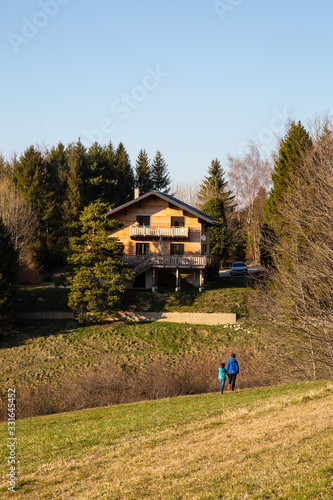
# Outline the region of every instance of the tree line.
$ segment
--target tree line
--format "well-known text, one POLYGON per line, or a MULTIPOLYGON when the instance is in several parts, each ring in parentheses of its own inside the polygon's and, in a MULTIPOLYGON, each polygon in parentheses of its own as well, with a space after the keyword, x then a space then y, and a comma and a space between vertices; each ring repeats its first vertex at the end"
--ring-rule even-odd
POLYGON ((13 237, 21 258, 26 263, 33 264, 44 271, 48 271, 65 264, 67 260, 68 238, 68 228, 77 221, 83 209, 91 203, 98 201, 112 205, 120 205, 133 198, 134 186, 139 186, 141 195, 151 189, 168 190, 170 179, 167 166, 161 152, 157 151, 152 162, 143 148, 140 152, 133 169, 125 147, 122 142, 115 148, 111 142, 103 146, 95 143, 88 150, 80 140, 65 147, 62 142, 48 150, 42 151, 34 146, 27 148, 18 160, 8 163, 2 156, 0 163, 0 214, 13 237), (16 234, 19 221, 20 231, 29 226, 30 239, 35 235, 34 241, 29 241, 28 235, 16 234), (22 214, 13 214, 13 204, 21 203, 22 214), (21 255, 29 250, 31 255, 21 255))

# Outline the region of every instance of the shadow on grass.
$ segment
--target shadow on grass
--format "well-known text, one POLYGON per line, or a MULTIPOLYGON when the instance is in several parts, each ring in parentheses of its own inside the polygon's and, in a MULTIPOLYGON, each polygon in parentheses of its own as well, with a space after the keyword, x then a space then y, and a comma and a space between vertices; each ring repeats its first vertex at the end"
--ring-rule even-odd
POLYGON ((73 320, 48 320, 32 321, 18 320, 15 324, 12 332, 4 336, 0 337, 0 349, 16 347, 24 344, 30 339, 43 337, 47 337, 53 335, 66 335, 71 331, 79 327, 78 323, 73 320))
POLYGON ((198 290, 183 290, 176 292, 172 289, 160 289, 155 292, 148 290, 139 289, 133 290, 127 290, 123 298, 120 308, 127 311, 154 312, 158 312, 169 311, 171 307, 192 306, 200 293, 198 290))
POLYGON ((56 311, 67 312, 71 311, 68 305, 68 299, 69 289, 53 287, 38 286, 38 287, 20 287, 17 294, 17 309, 18 313, 27 312, 51 312, 56 311))

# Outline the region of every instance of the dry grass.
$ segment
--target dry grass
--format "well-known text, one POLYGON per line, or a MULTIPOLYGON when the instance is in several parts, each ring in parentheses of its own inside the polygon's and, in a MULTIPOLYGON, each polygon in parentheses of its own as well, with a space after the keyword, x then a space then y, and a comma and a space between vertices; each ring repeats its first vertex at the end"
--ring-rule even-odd
MULTIPOLYGON (((333 494, 332 433, 332 385, 328 382, 317 382, 311 384, 239 391, 222 397, 218 394, 194 396, 93 410, 21 421, 18 428, 20 465, 19 488, 15 495, 16 499, 109 499, 149 499, 171 500, 188 498, 237 500, 246 499, 331 499, 333 494)), ((2 488, 3 498, 10 497, 2 488)))
POLYGON ((0 375, 0 420, 6 419, 6 388, 15 386, 17 393, 17 414, 20 418, 108 405, 214 391, 217 386, 217 368, 221 361, 227 362, 231 352, 235 351, 241 367, 241 373, 237 381, 238 388, 281 383, 280 373, 265 362, 266 356, 252 345, 256 332, 245 329, 240 324, 214 327, 167 324, 133 324, 119 323, 107 325, 95 325, 74 329, 49 324, 42 326, 38 323, 3 340, 0 351, 0 361, 2 368, 0 375))

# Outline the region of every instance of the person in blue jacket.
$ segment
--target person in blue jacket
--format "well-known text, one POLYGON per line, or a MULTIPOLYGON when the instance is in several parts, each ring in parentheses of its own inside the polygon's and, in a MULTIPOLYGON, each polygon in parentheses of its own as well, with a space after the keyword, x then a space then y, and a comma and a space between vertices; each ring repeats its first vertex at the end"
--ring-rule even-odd
POLYGON ((220 386, 220 394, 224 394, 223 393, 226 377, 226 373, 225 363, 221 363, 220 367, 218 369, 218 378, 220 386))
POLYGON ((232 353, 230 358, 227 364, 226 370, 228 374, 229 382, 228 390, 229 390, 233 391, 235 387, 236 378, 239 372, 239 366, 234 353, 232 353))

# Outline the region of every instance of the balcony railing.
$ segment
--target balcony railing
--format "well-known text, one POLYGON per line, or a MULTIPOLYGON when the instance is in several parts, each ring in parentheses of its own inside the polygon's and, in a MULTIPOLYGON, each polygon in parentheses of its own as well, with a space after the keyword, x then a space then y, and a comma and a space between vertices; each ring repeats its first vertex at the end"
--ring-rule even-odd
POLYGON ((180 237, 184 238, 188 238, 189 232, 189 228, 187 227, 156 227, 136 226, 134 225, 130 227, 130 237, 167 237, 176 238, 180 237))
POLYGON ((218 265, 218 259, 214 256, 206 256, 200 255, 196 256, 164 255, 144 255, 126 254, 122 257, 124 262, 131 266, 139 266, 142 262, 143 267, 179 268, 204 268, 218 265))

